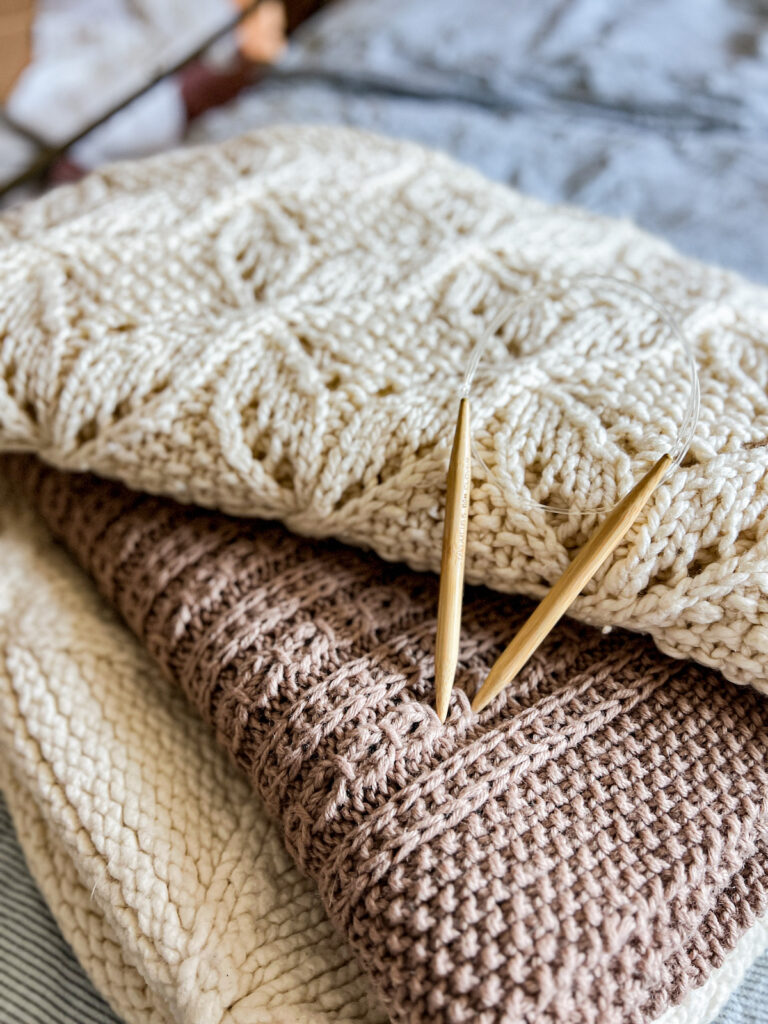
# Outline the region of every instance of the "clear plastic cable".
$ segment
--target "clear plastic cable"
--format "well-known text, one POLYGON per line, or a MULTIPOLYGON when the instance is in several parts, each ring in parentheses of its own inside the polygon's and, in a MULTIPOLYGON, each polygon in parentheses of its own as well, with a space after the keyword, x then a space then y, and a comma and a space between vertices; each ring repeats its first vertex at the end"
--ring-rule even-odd
MULTIPOLYGON (((679 466, 691 444, 699 418, 700 392, 698 373, 694 354, 681 328, 665 307, 653 295, 634 283, 604 275, 577 275, 563 283, 564 288, 582 284, 599 284, 624 293, 653 311, 667 327, 685 355, 690 383, 688 402, 676 437, 669 451, 672 461, 667 477, 679 466)), ((511 301, 493 320, 471 351, 459 391, 459 398, 470 398, 473 381, 489 342, 515 313, 528 306, 533 307, 547 295, 545 288, 537 288, 511 301)), ((584 515, 608 511, 615 506, 603 506, 580 509, 566 509, 537 502, 530 498, 521 498, 526 506, 565 515, 584 515)), ((491 479, 501 486, 501 482, 488 468, 478 451, 473 436, 472 451, 491 479)), ((521 364, 519 360, 508 365, 519 369, 521 364)))

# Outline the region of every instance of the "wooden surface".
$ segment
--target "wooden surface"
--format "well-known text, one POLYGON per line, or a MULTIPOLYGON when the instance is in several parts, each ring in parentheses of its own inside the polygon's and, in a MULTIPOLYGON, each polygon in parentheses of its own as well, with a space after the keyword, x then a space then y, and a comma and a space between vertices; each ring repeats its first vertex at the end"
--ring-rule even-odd
POLYGON ((30 59, 32 22, 34 15, 34 5, 32 0, 0 0, 0 101, 4 101, 10 92, 17 78, 30 59))

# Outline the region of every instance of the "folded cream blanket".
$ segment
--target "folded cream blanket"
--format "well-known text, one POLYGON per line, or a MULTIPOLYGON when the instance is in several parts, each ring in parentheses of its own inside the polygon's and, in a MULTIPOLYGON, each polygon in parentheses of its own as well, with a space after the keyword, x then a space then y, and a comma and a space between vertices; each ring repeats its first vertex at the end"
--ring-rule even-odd
MULTIPOLYGON (((519 370, 486 374, 475 390, 473 409, 478 452, 470 512, 468 578, 501 590, 540 595, 594 526, 594 517, 564 519, 532 508, 529 498, 575 508, 609 504, 672 442, 683 414, 688 385, 683 353, 640 308, 602 309, 598 293, 575 318, 567 279, 584 271, 618 276, 649 288, 676 316, 696 352, 702 383, 702 417, 689 457, 655 496, 621 548, 572 608, 582 620, 648 631, 663 650, 720 668, 728 678, 765 688, 768 659, 768 478, 768 291, 690 260, 631 225, 525 198, 425 148, 338 128, 272 128, 225 144, 114 166, 4 216, 0 223, 0 448, 34 450, 55 465, 117 477, 132 486, 244 515, 280 518, 299 533, 336 536, 419 568, 439 568, 443 498, 457 387, 472 344, 510 297, 543 287, 528 334, 518 340, 519 370)), ((491 345, 490 361, 498 363, 512 339, 504 336, 491 345)))
POLYGON ((370 1000, 360 970, 330 924, 311 882, 299 873, 284 850, 277 829, 177 689, 167 683, 124 628, 114 621, 87 581, 56 546, 31 510, 22 508, 4 479, 0 479, 0 777, 28 863, 64 934, 97 987, 128 1024, 286 1024, 373 1024, 387 1019, 370 1000))
MULTIPOLYGON (((278 818, 288 847, 318 886, 325 905, 361 960, 395 1022, 420 1024, 707 1024, 740 971, 768 941, 768 702, 762 695, 730 685, 717 672, 662 656, 647 639, 618 630, 606 635, 568 620, 561 623, 512 685, 479 716, 471 713, 466 692, 456 689, 444 727, 431 707, 436 581, 337 545, 297 539, 275 524, 249 523, 135 493, 84 474, 65 476, 31 459, 15 459, 7 467, 155 657, 169 679, 176 680, 278 818)), ((506 636, 528 612, 528 602, 477 590, 468 594, 458 684, 471 692, 506 636)))

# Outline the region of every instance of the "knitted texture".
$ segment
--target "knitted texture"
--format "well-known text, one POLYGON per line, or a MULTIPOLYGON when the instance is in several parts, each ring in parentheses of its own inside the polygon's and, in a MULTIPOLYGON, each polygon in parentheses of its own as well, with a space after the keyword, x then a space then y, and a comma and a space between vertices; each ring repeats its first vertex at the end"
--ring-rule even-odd
MULTIPOLYGON (((49 908, 55 909, 61 932, 94 986, 127 1024, 169 1024, 173 1019, 155 998, 153 992, 126 954, 126 950, 78 874, 74 861, 54 828, 50 830, 48 821, 24 782, 16 778, 0 751, 0 783, 17 832, 23 836, 24 857, 49 908)), ((14 1024, 20 1021, 70 1020, 80 1024, 82 1020, 92 1020, 93 1007, 86 1003, 78 1007, 76 993, 56 984, 56 993, 50 996, 50 1006, 41 1005, 33 985, 25 985, 20 994, 24 1002, 33 1007, 31 1018, 19 1017, 4 996, 4 985, 8 977, 7 968, 0 957, 0 994, 0 1022, 14 1024)), ((31 966, 34 971, 39 957, 55 979, 51 946, 33 915, 29 914, 27 925, 30 936, 38 943, 31 966)), ((98 1024, 115 1024, 116 1018, 96 1008, 98 1024)), ((5 930, 4 917, 0 922, 5 930)))
POLYGON ((657 1020, 657 1024, 761 1024, 765 1006, 765 976, 768 969, 766 954, 768 950, 768 915, 764 916, 745 932, 719 968, 714 970, 705 985, 691 991, 683 1002, 672 1007, 657 1020))
MULTIPOLYGON (((395 568, 349 549, 300 540, 274 525, 244 523, 137 494, 84 475, 66 476, 21 458, 13 463, 16 479, 33 497, 52 529, 76 554, 171 678, 178 681, 281 822, 285 841, 303 870, 316 880, 330 914, 352 943, 395 1021, 458 1024, 645 1024, 704 982, 766 908, 768 893, 768 703, 753 690, 739 691, 709 669, 664 657, 644 638, 618 632, 607 635, 567 620, 560 624, 512 686, 476 717, 464 692, 456 690, 444 728, 432 709, 436 585, 433 577, 395 568)), ((529 609, 527 602, 476 591, 467 595, 458 683, 471 692, 502 645, 529 609)))
POLYGON ((533 509, 528 499, 577 509, 611 504, 674 441, 690 387, 682 350, 634 300, 607 306, 592 286, 574 292, 560 281, 584 271, 618 276, 647 287, 672 310, 695 350, 702 380, 702 417, 691 452, 572 610, 583 621, 648 631, 663 650, 717 667, 730 679, 765 687, 768 652, 765 534, 768 523, 768 293, 728 273, 687 260, 632 225, 530 200, 421 147, 342 129, 278 127, 217 146, 112 167, 5 215, 0 222, 0 448, 34 450, 60 467, 94 470, 135 487, 239 514, 282 519, 298 533, 341 538, 417 568, 439 568, 443 499, 458 384, 472 344, 511 297, 538 285, 546 290, 527 326, 491 344, 486 369, 517 352, 520 369, 482 375, 472 395, 477 452, 470 512, 467 578, 498 589, 540 595, 595 526, 595 516, 564 518, 533 509))
MULTIPOLYGON (((21 508, 4 480, 0 482, 0 778, 28 863, 64 935, 99 990, 129 1024, 285 1024, 382 1023, 386 1018, 368 997, 365 977, 327 918, 314 886, 297 871, 261 806, 177 688, 169 685, 124 627, 114 621, 87 580, 56 547, 33 511, 21 508)), ((0 1021, 5 1002, 0 991, 0 1021)))

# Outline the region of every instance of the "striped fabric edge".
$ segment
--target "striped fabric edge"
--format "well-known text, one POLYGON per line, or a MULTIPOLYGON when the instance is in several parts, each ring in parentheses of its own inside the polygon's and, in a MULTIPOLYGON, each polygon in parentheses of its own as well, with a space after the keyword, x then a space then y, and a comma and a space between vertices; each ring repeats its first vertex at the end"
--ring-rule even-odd
POLYGON ((4 795, 0 792, 0 993, 0 1024, 88 1024, 120 1024, 120 1020, 96 990, 64 938, 30 872, 4 795))

